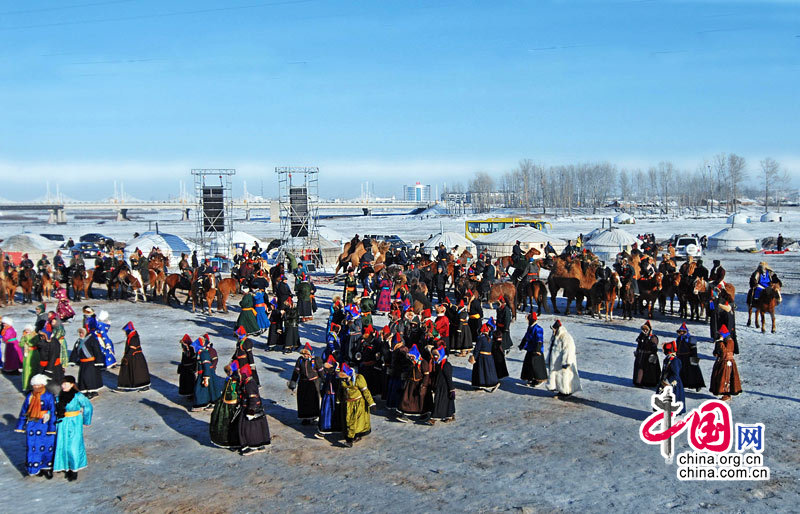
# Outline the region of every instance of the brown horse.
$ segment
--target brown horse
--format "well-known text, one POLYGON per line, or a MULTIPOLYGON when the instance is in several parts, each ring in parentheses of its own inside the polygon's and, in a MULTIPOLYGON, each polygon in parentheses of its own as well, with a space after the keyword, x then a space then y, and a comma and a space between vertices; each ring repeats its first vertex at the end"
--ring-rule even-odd
POLYGON ((213 300, 216 298, 217 293, 215 285, 215 280, 213 274, 207 274, 202 281, 202 291, 198 280, 193 280, 191 297, 192 301, 192 312, 195 313, 197 304, 201 305, 201 312, 206 312, 206 308, 209 315, 213 312, 212 307, 213 300))
POLYGON ((631 279, 622 286, 620 292, 620 297, 622 304, 622 318, 631 320, 633 319, 633 315, 635 300, 635 296, 633 286, 633 279, 631 279))
MULTIPOLYGON (((705 311, 705 320, 708 321, 710 316, 711 309, 708 308, 712 298, 712 289, 711 284, 700 277, 694 279, 693 294, 697 296, 700 302, 702 307, 705 311)), ((735 297, 735 288, 732 283, 724 282, 724 288, 729 298, 734 299, 735 297)))
POLYGON ((455 288, 455 270, 457 265, 461 266, 462 268, 466 266, 473 257, 473 256, 469 251, 465 249, 460 255, 458 259, 454 259, 452 255, 448 258, 447 267, 447 272, 449 279, 449 284, 455 288))
POLYGON ((678 293, 682 277, 681 277, 680 273, 674 272, 666 274, 665 279, 662 283, 662 289, 659 295, 659 311, 662 315, 666 315, 666 305, 668 298, 670 302, 670 314, 674 314, 674 300, 678 293))
POLYGON ((152 256, 149 260, 148 268, 154 271, 163 273, 165 268, 169 268, 170 263, 168 257, 161 255, 157 254, 152 256))
POLYGON ((46 268, 40 275, 40 287, 38 288, 38 292, 40 301, 49 300, 52 298, 53 284, 52 270, 50 268, 46 268))
POLYGON ((605 308, 605 321, 613 321, 613 310, 616 299, 621 287, 621 283, 619 276, 616 272, 612 272, 609 279, 596 282, 593 286, 590 292, 591 310, 592 317, 601 317, 601 308, 605 308))
MULTIPOLYGON (((513 260, 512 256, 503 256, 498 258, 496 264, 498 268, 502 268, 503 272, 507 274, 508 268, 513 264, 513 260)), ((541 255, 541 252, 532 246, 524 255, 524 259, 528 261, 535 256, 541 255)))
POLYGON ((217 310, 226 313, 228 312, 227 305, 228 296, 239 293, 239 282, 233 278, 226 278, 219 281, 217 288, 217 310))
POLYGON ((543 307, 546 313, 547 310, 547 287, 545 283, 540 280, 532 280, 523 283, 523 287, 519 288, 518 292, 520 295, 521 304, 519 309, 524 310, 529 305, 530 312, 533 312, 533 304, 535 299, 537 306, 537 314, 541 315, 543 307))
POLYGON ((19 278, 17 270, 11 270, 5 277, 4 283, 4 287, 5 293, 7 299, 8 305, 15 305, 15 295, 19 278))
POLYGON ((763 334, 765 331, 765 313, 769 313, 771 317, 772 323, 771 333, 776 333, 775 309, 782 301, 781 291, 782 283, 777 277, 773 277, 771 285, 760 292, 759 299, 753 299, 754 290, 751 290, 748 294, 747 302, 748 306, 748 319, 747 326, 751 326, 751 315, 753 310, 756 309, 755 324, 756 328, 759 328, 759 317, 760 315, 761 329, 763 334))
MULTIPOLYGON (((354 251, 350 254, 350 242, 344 244, 343 251, 337 259, 337 266, 334 275, 338 275, 340 269, 345 271, 350 267, 357 271, 359 265, 360 259, 366 252, 362 241, 360 241, 354 251)), ((385 257, 384 252, 390 247, 390 243, 382 242, 380 247, 376 240, 371 240, 371 247, 374 263, 385 262, 385 257), (383 253, 381 250, 383 247, 383 253)))
POLYGON ((80 302, 82 297, 88 298, 87 292, 89 285, 91 282, 87 280, 87 273, 81 269, 71 270, 71 283, 73 291, 73 295, 72 300, 76 302, 80 302))
POLYGON ((33 270, 29 268, 23 268, 18 275, 17 285, 22 289, 23 303, 32 303, 32 297, 34 286, 34 276, 35 274, 33 270))
POLYGON ((653 319, 653 307, 662 289, 663 273, 657 272, 651 279, 638 279, 640 306, 640 309, 643 305, 646 309, 648 314, 648 319, 653 319))
POLYGON ((183 305, 187 305, 191 299, 192 291, 192 285, 193 279, 189 279, 182 273, 180 274, 171 274, 166 277, 164 283, 166 284, 162 287, 167 291, 163 295, 163 301, 165 305, 171 305, 170 298, 173 298, 180 306, 180 302, 176 295, 176 290, 180 289, 186 291, 187 296, 183 305))
POLYGON ((505 296, 508 305, 512 311, 512 319, 516 320, 517 307, 515 299, 516 297, 516 287, 510 282, 498 282, 491 285, 490 287, 488 303, 492 304, 498 301, 501 296, 505 296))

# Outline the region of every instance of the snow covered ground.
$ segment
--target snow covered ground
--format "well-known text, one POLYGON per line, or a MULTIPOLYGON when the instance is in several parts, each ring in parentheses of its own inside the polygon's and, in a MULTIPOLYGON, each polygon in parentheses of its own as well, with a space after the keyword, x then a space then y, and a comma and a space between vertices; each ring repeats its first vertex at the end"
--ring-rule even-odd
MULTIPOLYGON (((470 391, 467 358, 453 358, 458 391, 456 422, 429 427, 393 422, 381 411, 372 417, 373 433, 351 449, 313 438, 313 427, 302 426, 295 416, 295 400, 286 386, 295 357, 264 351, 259 337, 256 354, 270 427, 275 438, 269 452, 243 458, 210 445, 207 412, 188 412, 186 401, 177 395, 179 340, 185 332, 196 337, 208 331, 223 361, 233 353, 232 325, 239 310, 208 316, 152 303, 91 301, 92 306, 110 311, 118 358, 122 353, 122 326, 131 319, 139 330, 152 377, 152 390, 141 393, 118 393, 106 390, 94 401, 96 418, 86 434, 90 465, 73 484, 58 476, 51 481, 23 476, 24 436, 12 433, 22 401, 19 377, 0 376, 0 448, 6 457, 0 464, 0 485, 6 504, 37 509, 146 512, 203 510, 270 511, 480 511, 491 510, 630 511, 705 508, 726 511, 795 510, 800 491, 797 424, 800 419, 800 386, 798 382, 800 307, 797 254, 788 254, 767 259, 784 278, 784 302, 779 309, 778 334, 765 334, 745 326, 744 302, 738 297, 737 327, 742 352, 737 359, 744 393, 732 400, 734 422, 765 423, 765 465, 772 469, 768 482, 679 482, 674 465, 666 466, 656 447, 640 443, 638 427, 649 413, 650 391, 631 387, 634 342, 642 320, 608 323, 577 315, 561 318, 575 338, 583 391, 564 402, 545 390, 524 387, 518 379, 523 353, 514 349, 509 356, 510 376, 494 394, 470 391)), ((330 219, 327 224, 342 233, 395 233, 410 240, 422 240, 441 229, 463 231, 463 219, 398 217, 330 219)), ((723 218, 692 220, 641 221, 625 229, 665 237, 678 232, 714 233, 726 225, 723 218)), ((124 240, 147 229, 147 222, 25 226, 33 232, 60 232, 74 236, 95 230, 124 240)), ((321 350, 328 304, 340 288, 320 283, 320 308, 313 322, 301 325, 301 337, 321 350)), ((748 277, 763 254, 719 254, 737 291, 745 293, 748 277)), ((760 237, 778 234, 795 238, 800 232, 800 216, 790 212, 783 224, 750 224, 743 228, 760 237)), ((597 219, 555 219, 553 234, 568 239, 600 225, 597 219)), ((701 367, 708 383, 713 362, 707 327, 689 323, 700 338, 701 367)), ((657 316, 653 326, 661 341, 673 339, 679 318, 657 316)), ((276 225, 238 222, 235 227, 261 237, 278 237, 276 225)), ((35 318, 30 306, 17 306, 0 311, 14 318, 18 329, 35 318)), ((192 236, 192 224, 161 221, 161 231, 192 236)), ((705 390, 686 394, 689 409, 712 397, 705 390)), ((526 325, 522 315, 512 326, 512 338, 518 344, 526 325)), ((20 224, 0 223, 0 238, 22 231, 20 224)), ((80 322, 66 325, 71 345, 80 322)), ((116 370, 105 373, 107 386, 116 386, 116 370)), ((689 450, 685 436, 677 439, 677 452, 689 450)), ((546 313, 540 323, 549 327, 555 316, 546 313)))

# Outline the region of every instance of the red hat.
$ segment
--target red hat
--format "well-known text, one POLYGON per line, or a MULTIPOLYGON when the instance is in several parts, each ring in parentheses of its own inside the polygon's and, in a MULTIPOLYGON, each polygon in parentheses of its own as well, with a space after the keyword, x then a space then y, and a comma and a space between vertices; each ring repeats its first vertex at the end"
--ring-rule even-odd
POLYGON ((506 303, 505 295, 502 295, 498 298, 498 302, 502 303, 506 303))
POLYGON ((373 326, 371 325, 367 325, 363 330, 363 335, 366 336, 371 334, 375 331, 373 326))
POLYGON ((235 335, 237 335, 239 339, 242 339, 246 337, 246 330, 242 327, 244 326, 239 326, 235 331, 235 335))
POLYGON ((423 312, 423 316, 424 318, 428 318, 432 317, 432 314, 431 309, 425 309, 423 312))
POLYGON ((309 342, 306 342, 302 350, 301 349, 301 353, 306 351, 310 354, 313 354, 313 350, 309 342))
POLYGON ((536 312, 531 312, 528 316, 529 319, 534 322, 538 320, 538 316, 536 312))
POLYGON ((465 304, 463 299, 461 299, 458 304, 458 307, 461 308, 465 307, 465 304))
POLYGON ((676 353, 677 351, 677 346, 675 341, 671 341, 663 344, 662 347, 665 353, 669 354, 670 353, 676 353))
POLYGON ((386 335, 390 334, 391 332, 391 328, 389 325, 385 325, 382 329, 382 333, 386 335))
POLYGON ((325 363, 326 366, 330 366, 331 367, 336 368, 338 367, 338 363, 334 357, 332 356, 334 355, 329 355, 325 363))
POLYGON ((181 340, 182 343, 190 344, 192 342, 191 337, 187 334, 185 334, 181 340))
POLYGON ((685 322, 679 327, 678 331, 684 331, 688 333, 688 328, 685 322))
POLYGON ((334 330, 334 329, 338 330, 341 329, 341 325, 332 322, 330 325, 330 330, 334 330))
POLYGON ((557 330, 562 327, 562 324, 560 320, 556 320, 553 324, 551 328, 557 330))
POLYGON ((127 332, 131 332, 135 330, 132 321, 129 321, 123 328, 123 330, 127 332))

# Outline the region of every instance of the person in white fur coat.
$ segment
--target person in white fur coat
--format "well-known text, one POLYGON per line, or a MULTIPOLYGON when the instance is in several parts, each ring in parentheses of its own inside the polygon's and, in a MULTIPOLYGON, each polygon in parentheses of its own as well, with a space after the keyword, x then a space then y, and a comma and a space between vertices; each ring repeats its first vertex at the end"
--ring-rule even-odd
POLYGON ((572 337, 562 325, 560 320, 556 320, 552 326, 553 334, 549 348, 548 357, 550 374, 547 389, 552 390, 557 390, 559 395, 568 396, 581 390, 580 379, 577 366, 575 345, 572 337))

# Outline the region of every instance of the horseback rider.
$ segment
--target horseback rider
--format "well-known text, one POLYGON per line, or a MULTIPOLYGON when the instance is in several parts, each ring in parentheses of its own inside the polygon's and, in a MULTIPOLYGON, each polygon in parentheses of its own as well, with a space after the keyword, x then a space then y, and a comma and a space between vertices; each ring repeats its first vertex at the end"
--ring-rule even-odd
POLYGON ((67 276, 67 272, 65 263, 62 254, 61 250, 57 250, 57 251, 54 257, 53 264, 54 267, 58 272, 62 280, 65 280, 67 276))
POLYGON ((515 268, 523 266, 521 262, 524 256, 524 252, 521 248, 521 243, 518 239, 512 249, 512 264, 515 268))
POLYGON ((187 257, 185 253, 181 253, 181 259, 178 264, 178 267, 181 273, 185 273, 188 270, 190 270, 190 266, 187 257))
POLYGON ((753 273, 750 278, 750 288, 753 292, 753 298, 754 300, 759 298, 762 291, 771 285, 774 277, 774 273, 768 265, 767 263, 762 261, 759 264, 757 269, 753 273))
POLYGON ((696 269, 695 267, 694 277, 698 278, 702 278, 703 280, 708 281, 709 279, 709 273, 708 269, 704 267, 702 259, 698 259, 696 269))
POLYGON ((496 272, 494 267, 491 262, 491 257, 488 253, 485 256, 485 264, 482 275, 482 279, 480 285, 480 291, 482 298, 487 299, 490 288, 492 284, 496 278, 496 272))
POLYGON ((716 286, 717 285, 723 282, 726 274, 726 270, 722 266, 720 260, 716 259, 713 262, 713 266, 709 275, 709 281, 716 286))
POLYGON ((46 271, 47 271, 47 269, 51 264, 46 254, 42 254, 41 258, 38 260, 37 265, 37 271, 41 274, 46 271))
POLYGON ((646 256, 642 256, 640 263, 640 274, 641 278, 645 279, 649 279, 655 274, 655 270, 651 261, 649 257, 645 255, 646 256))
POLYGON ((350 245, 346 257, 349 257, 351 254, 355 252, 360 241, 359 235, 355 234, 353 238, 350 241, 350 245))
POLYGON ((629 282, 631 282, 633 291, 635 296, 639 296, 638 282, 635 278, 635 273, 634 269, 631 264, 629 264, 627 257, 623 257, 620 263, 619 270, 619 276, 623 287, 629 282))
POLYGON ((409 257, 407 251, 407 247, 403 246, 397 253, 395 258, 395 262, 403 267, 407 267, 409 261, 409 257))
POLYGON ((544 249, 544 257, 546 258, 551 255, 555 256, 559 255, 557 253, 550 242, 548 241, 544 249))
POLYGON ((448 253, 445 247, 444 243, 439 243, 438 249, 437 250, 436 261, 441 262, 439 263, 444 262, 446 263, 448 258, 448 253))
POLYGON ((29 258, 27 253, 23 253, 21 261, 19 266, 23 269, 28 269, 33 270, 34 266, 33 261, 29 258))
POLYGON ((74 272, 77 271, 81 271, 85 272, 85 262, 81 253, 79 252, 73 252, 72 256, 69 263, 69 269, 74 272))
POLYGON ((675 265, 674 267, 674 262, 670 260, 667 254, 662 255, 662 260, 658 267, 658 271, 666 276, 676 271, 675 265))

